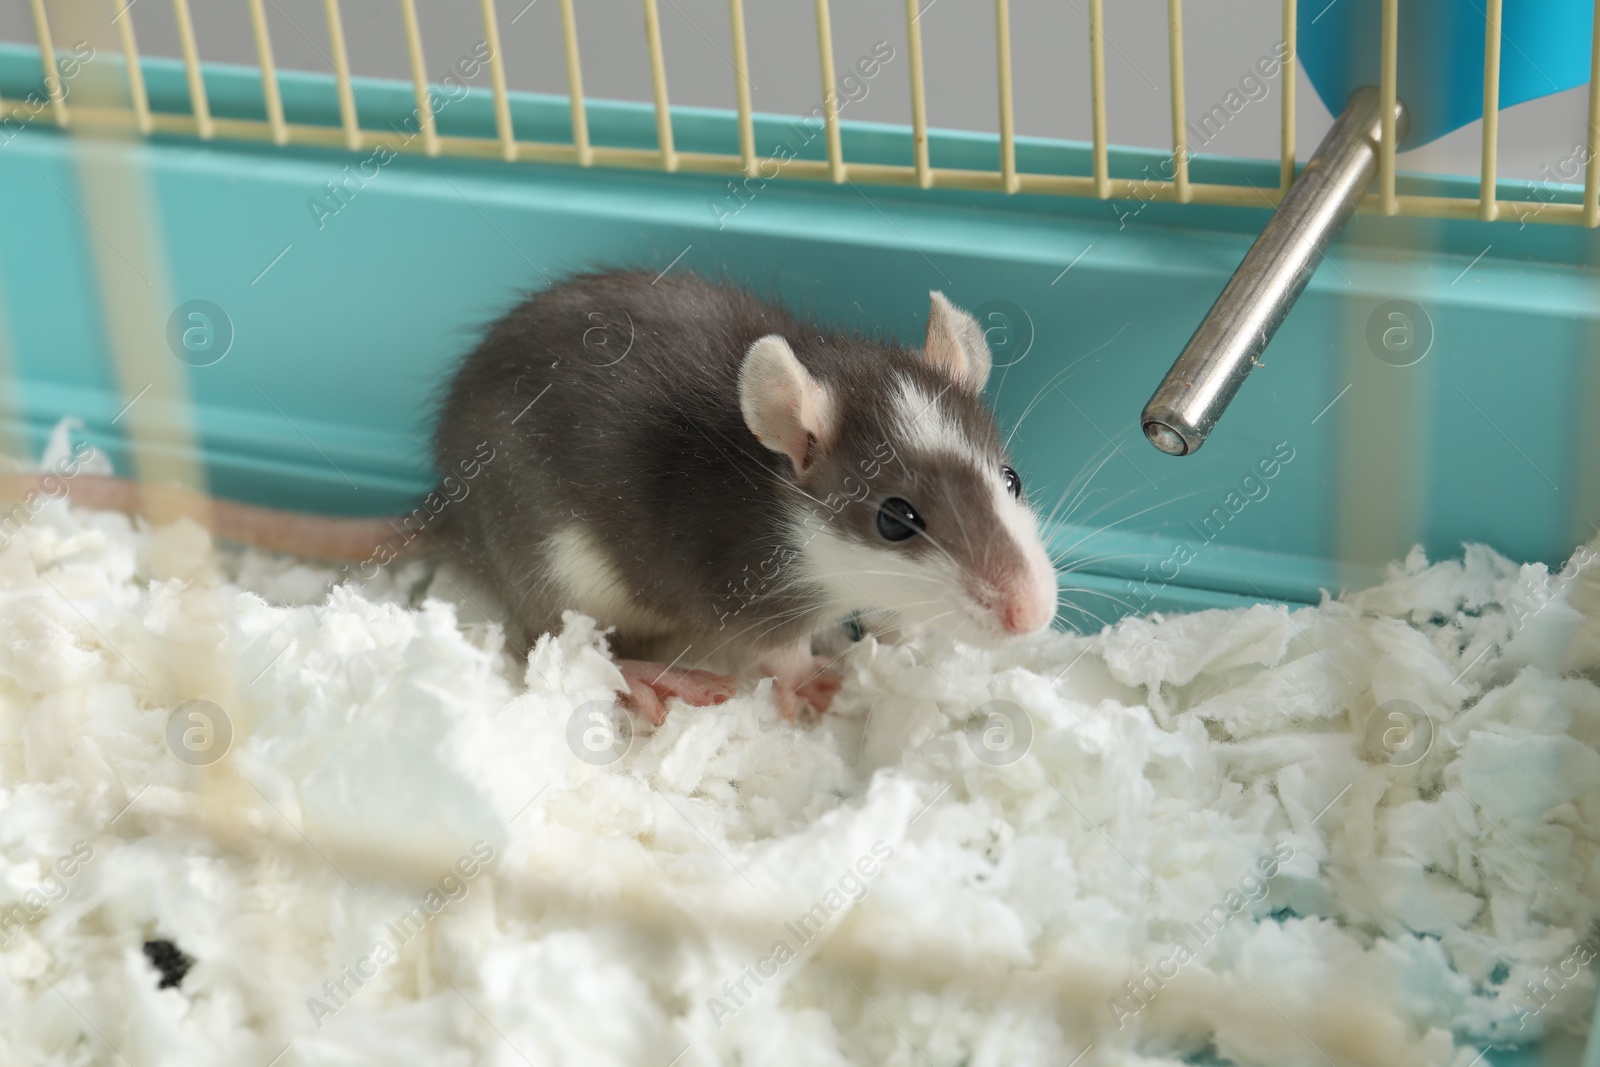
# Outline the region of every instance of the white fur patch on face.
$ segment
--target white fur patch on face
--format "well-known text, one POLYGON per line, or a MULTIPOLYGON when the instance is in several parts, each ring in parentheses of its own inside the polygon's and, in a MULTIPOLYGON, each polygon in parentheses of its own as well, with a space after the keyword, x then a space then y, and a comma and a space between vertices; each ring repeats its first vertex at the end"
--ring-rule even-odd
POLYGON ((924 626, 974 644, 990 644, 999 636, 998 630, 982 621, 986 613, 968 594, 957 563, 942 553, 915 558, 884 545, 863 543, 840 533, 824 522, 808 518, 801 536, 807 579, 824 590, 830 601, 830 610, 837 614, 871 610, 891 613, 901 625, 924 626))
POLYGON ((991 481, 994 493, 993 508, 1006 532, 1018 547, 1026 572, 1017 591, 1033 598, 1035 609, 1049 614, 1045 617, 1045 625, 1054 617, 1059 591, 1056 572, 1039 534, 1037 517, 1031 508, 1006 491, 1003 475, 997 472, 991 481))
POLYGON ((670 633, 673 627, 670 621, 662 618, 641 605, 607 554, 603 551, 590 532, 577 522, 559 529, 546 543, 552 578, 564 593, 566 606, 590 616, 603 625, 612 625, 632 634, 670 633))
POLYGON ((948 415, 938 403, 941 392, 930 393, 909 379, 900 379, 896 402, 897 415, 902 439, 909 450, 926 454, 944 453, 957 455, 969 460, 981 470, 991 466, 991 460, 975 447, 961 426, 948 415))

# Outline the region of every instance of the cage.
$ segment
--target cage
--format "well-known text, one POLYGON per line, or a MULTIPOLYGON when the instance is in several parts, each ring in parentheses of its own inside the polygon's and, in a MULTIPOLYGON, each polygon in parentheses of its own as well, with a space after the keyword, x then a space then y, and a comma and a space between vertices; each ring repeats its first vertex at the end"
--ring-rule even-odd
MULTIPOLYGON (((915 342, 932 288, 973 309, 996 360, 988 395, 1029 475, 1059 498, 1048 540, 1065 561, 1063 623, 1091 633, 1128 615, 1307 604, 1374 584, 1415 545, 1437 560, 1473 542, 1554 571, 1600 530, 1600 367, 1595 360, 1595 231, 1600 219, 1600 37, 1585 6, 1363 2, 1254 4, 1227 12, 1183 5, 918 3, 896 8, 576 2, 364 5, 255 0, 229 5, 31 3, 0 21, 0 218, 0 445, 11 456, 38 456, 64 419, 120 472, 245 502, 340 515, 400 515, 430 488, 427 406, 442 373, 517 293, 604 264, 731 276, 830 322, 915 342), (1317 86, 1303 69, 1312 56, 1345 46, 1375 70, 1380 119, 1370 189, 1306 286, 1203 451, 1175 460, 1144 444, 1139 410, 1297 181, 1333 116, 1316 99, 1343 71, 1329 58, 1317 86), (1462 21, 1442 47, 1473 72, 1466 111, 1428 122, 1465 128, 1425 148, 1404 146, 1395 115, 1409 64, 1423 65, 1425 21, 1444 10, 1462 21), (1582 70, 1538 52, 1535 36, 1581 43, 1582 70)), ((399 883, 436 868, 441 848, 295 821, 264 830, 252 782, 222 765, 200 776, 204 833, 240 854, 312 863, 323 848, 399 883)), ((1455 1035, 1448 1063, 1567 1062, 1571 1040, 1524 1047, 1455 1035)), ((243 709, 253 679, 177 662, 165 665, 173 691, 220 686, 243 709)), ((92 1059, 122 1055, 91 1018, 71 1005, 92 1059)), ((317 1028, 264 1051, 315 1063, 317 1028)), ((573 887, 527 884, 516 891, 546 904, 573 887)), ((864 941, 847 950, 880 965, 894 953, 864 941)), ((1390 1053, 1347 1051, 1350 1062, 1409 1062, 1390 1053)), ((240 746, 253 716, 236 712, 226 728, 240 746)), ((1311 1039, 1286 1057, 1327 1058, 1311 1039)), ((183 508, 152 488, 147 509, 183 508)), ((909 1039, 894 1054, 935 1062, 909 1039)), ((1174 1054, 1218 1055, 1205 1041, 1174 1054)))

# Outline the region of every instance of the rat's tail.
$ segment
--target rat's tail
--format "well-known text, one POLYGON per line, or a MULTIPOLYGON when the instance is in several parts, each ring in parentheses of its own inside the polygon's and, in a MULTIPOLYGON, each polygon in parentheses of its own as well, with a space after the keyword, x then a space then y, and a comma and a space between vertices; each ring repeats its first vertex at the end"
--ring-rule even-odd
POLYGON ((67 476, 53 474, 0 476, 0 529, 17 523, 19 510, 30 515, 41 505, 41 498, 66 499, 81 506, 113 510, 128 514, 186 515, 208 527, 216 538, 241 543, 254 548, 326 560, 366 561, 380 555, 382 562, 435 547, 434 531, 414 531, 388 518, 343 518, 274 509, 214 498, 185 489, 144 484, 136 481, 86 473, 67 476))

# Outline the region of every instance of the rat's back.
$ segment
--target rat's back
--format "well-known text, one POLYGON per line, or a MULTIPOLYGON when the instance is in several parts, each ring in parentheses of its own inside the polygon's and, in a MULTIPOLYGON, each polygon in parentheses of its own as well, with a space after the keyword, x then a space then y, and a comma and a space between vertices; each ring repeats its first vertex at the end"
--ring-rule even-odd
POLYGON ((482 469, 448 510, 443 533, 458 557, 500 594, 527 637, 558 626, 562 608, 581 609, 630 637, 664 635, 715 623, 707 592, 733 579, 760 543, 779 536, 782 520, 777 456, 754 440, 739 410, 738 381, 741 362, 752 343, 768 333, 799 337, 803 328, 791 315, 736 288, 713 284, 692 275, 657 277, 641 272, 608 272, 574 277, 537 294, 500 319, 460 367, 441 406, 435 439, 436 465, 446 478, 478 459, 482 469))

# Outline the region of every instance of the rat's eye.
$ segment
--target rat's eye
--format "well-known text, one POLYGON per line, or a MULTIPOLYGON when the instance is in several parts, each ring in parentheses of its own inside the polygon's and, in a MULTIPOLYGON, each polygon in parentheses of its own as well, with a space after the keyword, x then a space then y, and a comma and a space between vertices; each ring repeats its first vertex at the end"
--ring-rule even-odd
POLYGON ((1006 489, 1015 499, 1020 499, 1023 491, 1022 480, 1016 471, 1008 465, 1001 469, 1006 489))
POLYGON ((877 513, 877 529, 881 536, 888 541, 897 542, 910 538, 916 531, 925 530, 925 522, 910 502, 900 497, 891 497, 883 501, 877 513))

